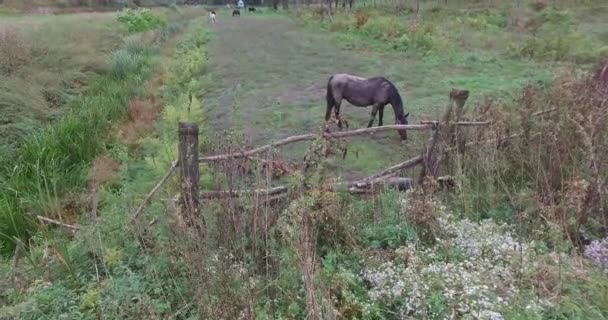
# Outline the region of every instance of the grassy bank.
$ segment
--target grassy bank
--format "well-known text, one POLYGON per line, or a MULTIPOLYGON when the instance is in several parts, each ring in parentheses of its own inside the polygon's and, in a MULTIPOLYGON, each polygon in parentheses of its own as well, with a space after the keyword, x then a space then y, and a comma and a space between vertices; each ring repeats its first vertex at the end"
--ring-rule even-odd
MULTIPOLYGON (((15 122, 9 125, 23 126, 28 122, 32 127, 22 136, 10 139, 19 142, 11 148, 12 154, 4 153, 1 163, 2 177, 0 184, 2 191, 0 198, 1 216, 0 247, 5 255, 13 251, 16 239, 25 240, 32 233, 38 215, 74 222, 78 220, 84 207, 79 193, 86 185, 87 178, 86 171, 92 159, 106 148, 107 138, 106 132, 116 120, 124 118, 127 114, 127 106, 130 98, 137 93, 141 85, 150 75, 152 66, 156 64, 160 45, 183 27, 185 22, 173 22, 159 30, 127 37, 118 49, 104 57, 103 71, 86 83, 86 89, 77 92, 57 108, 61 108, 61 115, 55 120, 39 129, 33 129, 46 121, 42 119, 30 118, 28 113, 32 105, 26 102, 37 97, 28 94, 42 94, 53 87, 42 86, 37 88, 35 79, 29 93, 18 91, 22 86, 12 87, 12 82, 2 82, 8 86, 1 97, 11 97, 18 101, 25 100, 21 105, 11 100, 6 106, 15 109, 17 115, 7 114, 15 122)), ((12 80, 19 79, 34 71, 29 70, 10 74, 12 80)), ((37 69, 40 65, 32 64, 18 67, 37 69)), ((56 59, 62 59, 63 54, 48 55, 56 59)), ((72 68, 84 68, 88 63, 83 63, 72 68)), ((60 94, 69 95, 64 89, 57 89, 60 94)), ((75 60, 79 55, 72 52, 67 56, 73 56, 75 60)), ((54 69, 44 70, 49 77, 54 69)), ((41 108, 48 108, 43 100, 41 108)), ((66 78, 59 83, 70 83, 66 78)), ((84 61, 91 56, 84 55, 84 61)), ((187 13, 183 18, 188 19, 187 13)))
MULTIPOLYGON (((117 21, 117 13, 113 12, 62 15, 54 16, 19 15, 3 18, 0 22, 0 152, 7 155, 12 153, 23 137, 33 132, 40 126, 58 119, 70 109, 77 109, 79 95, 88 95, 89 83, 98 76, 111 72, 108 62, 116 50, 125 42, 137 42, 139 36, 133 36, 126 24, 117 21)), ((184 19, 190 19, 201 14, 202 8, 185 7, 176 9, 154 9, 152 14, 168 24, 184 19)))
MULTIPOLYGON (((163 66, 158 75, 163 77, 162 109, 151 133, 136 142, 140 146, 136 152, 130 149, 132 145, 123 142, 120 135, 105 140, 106 157, 119 164, 118 178, 100 186, 98 192, 100 205, 98 209, 99 219, 92 221, 86 229, 78 232, 77 240, 70 241, 61 236, 47 234, 43 228, 41 237, 35 237, 19 278, 26 282, 12 290, 3 283, 0 312, 24 319, 52 318, 62 315, 71 318, 93 318, 100 312, 107 318, 145 318, 153 315, 167 317, 176 312, 184 315, 191 314, 190 305, 183 296, 192 288, 180 278, 180 271, 166 269, 168 261, 158 256, 142 251, 137 236, 141 226, 130 225, 128 221, 134 205, 133 199, 140 199, 164 172, 176 155, 176 120, 202 122, 202 106, 196 96, 189 103, 189 92, 199 90, 205 81, 206 54, 204 47, 210 37, 197 22, 178 44, 173 54, 162 56, 163 66), (50 259, 42 259, 42 250, 48 245, 58 250, 50 259), (53 268, 53 280, 38 271, 53 268), (133 304, 131 297, 139 296, 143 299, 133 304), (30 288, 28 294, 22 291, 26 286, 30 288)), ((145 220, 156 216, 164 227, 167 218, 163 206, 156 203, 149 208, 141 219, 145 220)), ((130 105, 130 110, 141 110, 137 105, 152 103, 142 95, 139 103, 130 105)), ((124 129, 136 125, 135 119, 131 119, 119 127, 124 129)), ((162 227, 153 233, 160 236, 168 235, 162 227)), ((175 187, 171 187, 162 196, 173 194, 175 187)), ((151 87, 156 95, 160 87, 151 87)))

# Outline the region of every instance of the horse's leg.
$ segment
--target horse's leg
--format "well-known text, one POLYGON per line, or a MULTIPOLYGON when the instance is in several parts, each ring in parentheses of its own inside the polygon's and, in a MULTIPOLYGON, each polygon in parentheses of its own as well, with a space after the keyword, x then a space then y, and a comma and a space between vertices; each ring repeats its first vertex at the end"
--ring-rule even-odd
POLYGON ((383 126, 383 113, 385 106, 386 105, 383 105, 379 107, 379 126, 383 126))
POLYGON ((338 123, 339 130, 340 129, 342 129, 342 122, 340 118, 340 109, 342 100, 340 99, 341 100, 337 100, 335 106, 335 112, 338 123))
POLYGON ((331 101, 328 99, 327 103, 325 119, 326 121, 330 121, 329 120, 331 116, 331 112, 334 106, 333 103, 333 101, 331 101))
POLYGON ((374 104, 371 112, 371 116, 367 128, 372 127, 374 121, 377 113, 380 108, 380 105, 378 104, 374 104))

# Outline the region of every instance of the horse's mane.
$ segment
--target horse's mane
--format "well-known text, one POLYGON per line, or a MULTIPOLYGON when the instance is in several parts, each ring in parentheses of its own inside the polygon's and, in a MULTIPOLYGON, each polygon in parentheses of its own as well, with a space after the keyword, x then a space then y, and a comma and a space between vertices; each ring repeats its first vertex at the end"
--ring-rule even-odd
POLYGON ((381 79, 390 85, 389 92, 389 103, 393 106, 397 116, 398 116, 401 121, 401 117, 402 118, 404 114, 403 101, 401 96, 398 90, 394 84, 386 78, 381 79))

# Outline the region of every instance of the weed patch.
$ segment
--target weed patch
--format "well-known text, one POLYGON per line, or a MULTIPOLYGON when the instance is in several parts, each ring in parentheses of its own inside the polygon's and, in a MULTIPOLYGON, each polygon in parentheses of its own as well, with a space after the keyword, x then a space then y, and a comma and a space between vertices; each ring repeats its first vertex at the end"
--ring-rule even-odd
POLYGON ((0 234, 4 254, 10 254, 19 238, 25 240, 34 229, 34 216, 39 215, 61 218, 63 214, 62 196, 67 190, 86 187, 86 167, 104 148, 106 141, 103 137, 112 122, 125 116, 129 99, 149 75, 153 56, 151 50, 146 50, 136 55, 124 48, 120 48, 114 56, 111 75, 103 76, 91 83, 88 94, 71 103, 78 106, 55 123, 33 133, 17 147, 13 157, 4 157, 0 166, 3 173, 0 187, 3 191, 0 201, 5 208, 0 216, 2 227, 0 234))
POLYGON ((142 8, 138 9, 126 9, 120 12, 117 17, 117 21, 125 25, 129 32, 140 32, 149 30, 164 26, 167 23, 166 20, 152 12, 150 9, 142 8))

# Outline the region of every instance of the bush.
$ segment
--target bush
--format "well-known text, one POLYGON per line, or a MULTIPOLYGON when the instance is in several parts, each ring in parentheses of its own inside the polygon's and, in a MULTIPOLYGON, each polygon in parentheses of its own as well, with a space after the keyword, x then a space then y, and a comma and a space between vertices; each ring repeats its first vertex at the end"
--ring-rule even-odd
POLYGON ((127 52, 133 55, 143 54, 144 53, 148 50, 149 50, 149 46, 145 43, 143 42, 141 38, 136 35, 128 37, 124 40, 124 41, 122 49, 123 48, 127 52))
MULTIPOLYGON (((606 179, 606 171, 594 166, 600 163, 608 163, 607 145, 608 129, 605 122, 593 120, 606 116, 606 85, 595 75, 581 75, 571 72, 559 76, 549 88, 531 86, 523 89, 514 105, 483 113, 482 117, 500 124, 492 134, 503 136, 507 132, 522 133, 520 138, 498 149, 494 146, 480 148, 467 155, 473 157, 469 160, 475 165, 464 169, 462 174, 468 180, 462 194, 469 198, 491 189, 486 202, 477 201, 465 211, 486 212, 500 203, 508 203, 516 213, 517 218, 529 225, 547 225, 547 228, 555 228, 560 234, 557 238, 571 239, 572 245, 579 246, 592 235, 603 235, 606 231, 601 229, 606 203, 606 189, 600 186, 606 179), (533 112, 555 107, 559 111, 545 117, 532 117, 533 112), (505 197, 504 193, 510 193, 509 199, 505 197)), ((485 106, 478 109, 491 109, 485 106)))
POLYGON ((566 34, 560 33, 544 36, 530 36, 520 43, 511 44, 507 48, 507 53, 514 57, 522 57, 547 60, 560 61, 571 60, 579 62, 588 62, 596 57, 599 52, 588 47, 593 45, 580 34, 575 32, 571 32, 566 34))
POLYGON ((329 26, 329 30, 333 32, 342 32, 351 30, 351 27, 359 23, 357 22, 359 21, 356 22, 351 19, 350 16, 346 16, 340 15, 341 16, 336 16, 329 26))
POLYGON ((360 28, 360 32, 369 37, 381 40, 391 40, 396 38, 401 35, 405 32, 405 28, 396 18, 390 17, 375 17, 370 19, 367 23, 360 28))
POLYGON ((355 16, 356 18, 356 26, 357 28, 361 28, 363 26, 368 22, 369 18, 369 13, 368 13, 365 11, 358 11, 355 16))
POLYGON ((140 32, 149 30, 160 27, 166 25, 166 20, 161 17, 154 14, 148 9, 125 9, 118 14, 117 20, 127 26, 128 32, 140 32))
POLYGON ((137 61, 134 54, 131 53, 124 49, 120 49, 113 54, 109 62, 112 73, 116 78, 122 79, 126 78, 131 71, 135 69, 137 65, 137 61))

